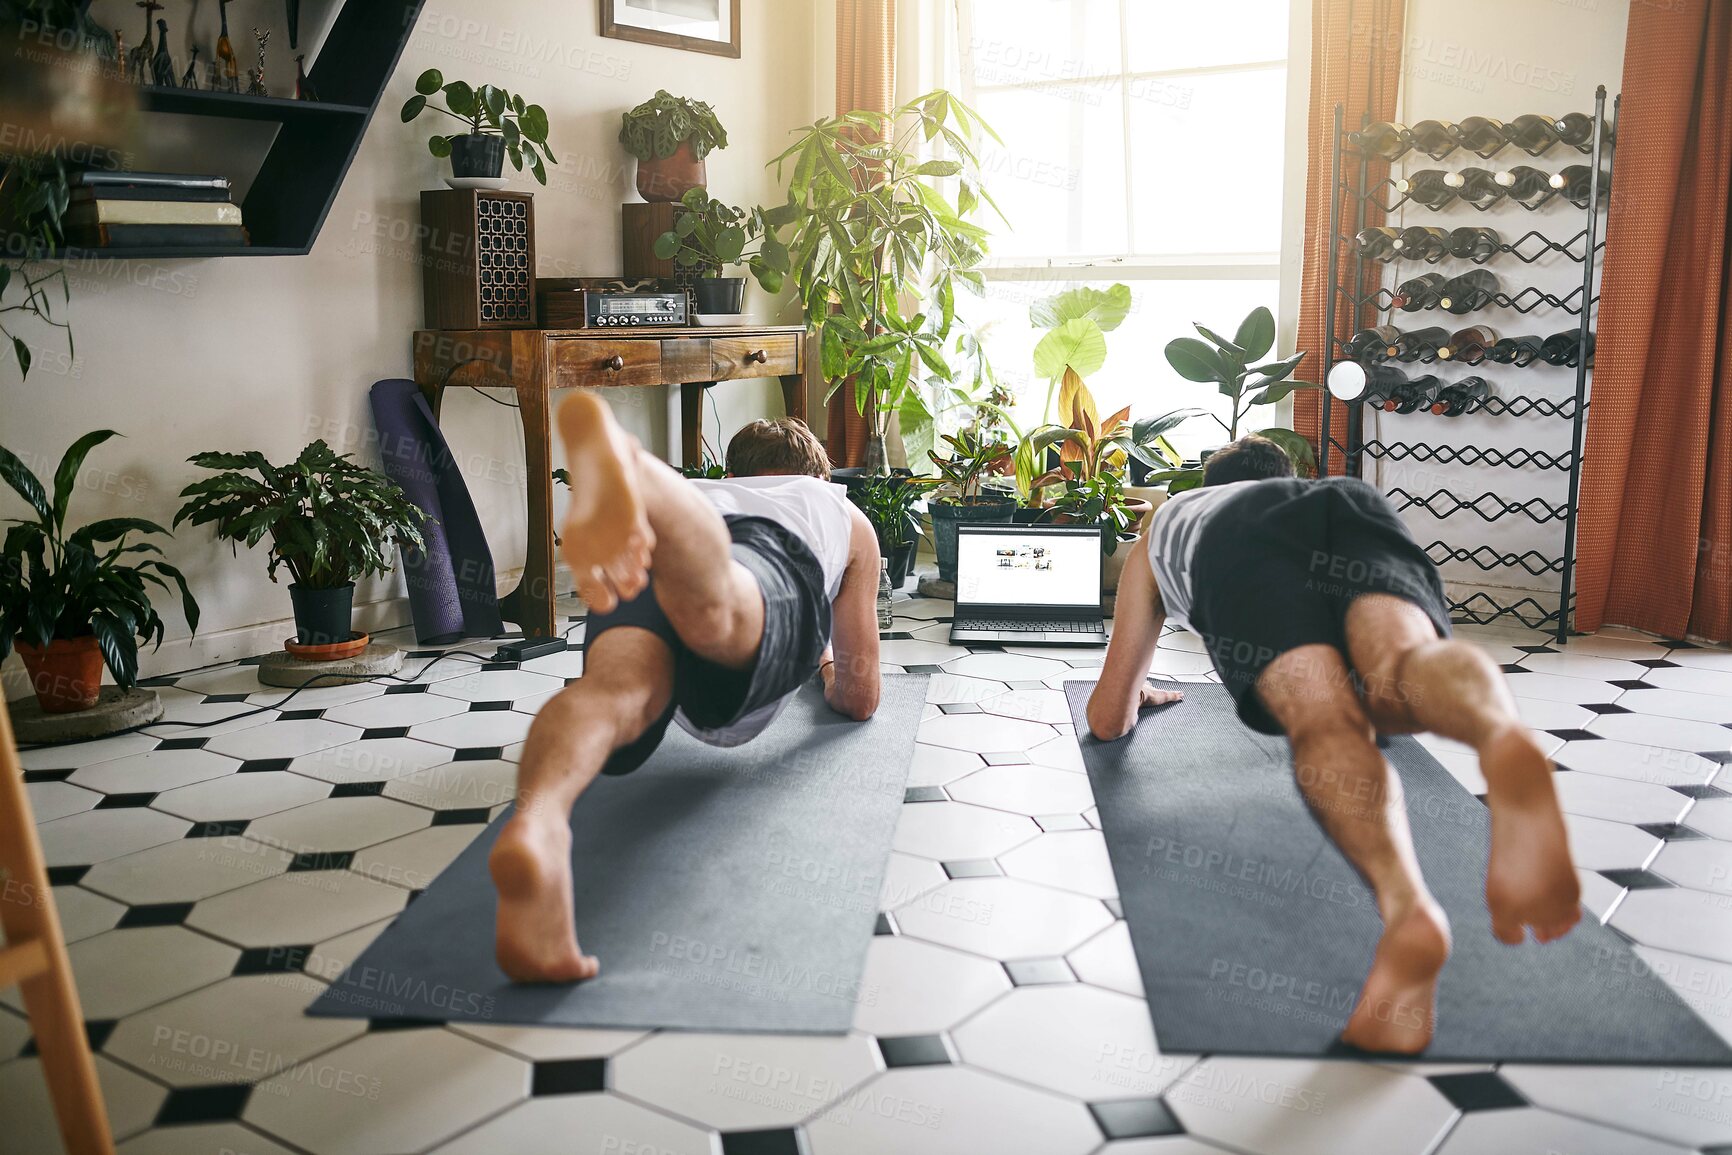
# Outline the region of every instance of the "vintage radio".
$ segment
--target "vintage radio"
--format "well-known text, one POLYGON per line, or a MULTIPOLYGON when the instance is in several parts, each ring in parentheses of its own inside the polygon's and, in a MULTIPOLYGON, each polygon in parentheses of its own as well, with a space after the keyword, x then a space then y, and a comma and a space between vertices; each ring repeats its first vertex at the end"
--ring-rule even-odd
POLYGON ((429 190, 421 193, 423 283, 425 326, 434 329, 530 328, 535 326, 535 268, 533 203, 531 194, 482 190, 429 190))
POLYGON ((684 327, 692 324, 690 299, 687 293, 658 280, 632 283, 592 278, 537 279, 536 285, 539 319, 542 328, 593 328, 600 329, 660 327, 684 327))

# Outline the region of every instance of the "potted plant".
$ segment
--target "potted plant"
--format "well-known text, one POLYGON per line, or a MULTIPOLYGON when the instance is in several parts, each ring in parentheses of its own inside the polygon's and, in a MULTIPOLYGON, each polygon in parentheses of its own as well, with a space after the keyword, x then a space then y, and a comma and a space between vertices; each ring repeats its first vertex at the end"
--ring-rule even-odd
POLYGON ((947 382, 955 378, 948 348, 952 335, 968 331, 955 315, 956 283, 980 290, 987 231, 969 219, 983 202, 990 205, 970 139, 977 134, 998 138, 979 116, 951 94, 940 89, 887 112, 853 112, 815 122, 771 164, 789 179, 787 203, 763 213, 763 220, 783 245, 766 249, 751 271, 769 293, 779 292, 785 273, 796 288, 808 329, 819 336, 820 359, 829 394, 850 387, 858 413, 873 417, 864 464, 868 473, 886 473, 885 437, 894 418, 910 443, 928 436, 933 415, 916 373, 947 382), (921 158, 925 142, 941 142, 952 156, 943 159, 921 158))
POLYGON ((545 163, 558 163, 547 144, 548 120, 544 108, 488 83, 477 87, 461 81, 446 82, 438 69, 430 68, 417 78, 414 95, 401 108, 401 119, 406 124, 429 108, 465 123, 466 132, 429 137, 428 148, 433 157, 450 158, 454 178, 500 178, 505 157, 509 156, 515 170, 520 171, 527 165, 539 184, 546 185, 545 163), (445 108, 430 104, 430 99, 442 92, 445 108))
POLYGON ((914 507, 921 495, 921 488, 902 476, 880 476, 866 479, 863 483, 848 490, 848 498, 863 511, 874 527, 882 555, 886 560, 892 588, 901 588, 912 573, 919 539, 923 531, 914 507))
POLYGON ((1098 422, 1098 411, 1085 379, 1103 367, 1107 356, 1106 333, 1118 328, 1133 306, 1130 287, 1118 282, 1104 290, 1086 286, 1071 289, 1033 303, 1030 307, 1030 324, 1044 332, 1033 353, 1035 372, 1050 383, 1042 420, 1051 420, 1054 400, 1058 400, 1060 415, 1087 413, 1098 422))
POLYGON ((704 188, 691 188, 680 198, 672 229, 658 236, 652 248, 657 259, 671 260, 681 269, 700 273, 693 283, 696 311, 701 315, 730 315, 742 313, 745 278, 721 276, 724 267, 749 263, 767 268, 771 263, 787 266, 786 252, 774 255, 781 247, 779 239, 765 228, 762 209, 744 210, 712 199, 704 188), (759 247, 756 252, 747 249, 755 241, 759 247))
POLYGON ((705 158, 712 150, 728 146, 727 133, 708 104, 658 90, 654 97, 623 114, 619 140, 637 160, 636 189, 649 202, 677 202, 692 189, 707 185, 705 158))
POLYGON ((150 601, 148 585, 178 589, 188 628, 196 630, 200 611, 180 572, 161 558, 158 544, 128 537, 167 536, 169 531, 143 518, 119 517, 92 522, 66 533, 66 516, 78 473, 90 449, 118 434, 102 429, 83 436, 66 450, 55 471, 52 497, 20 458, 0 446, 0 474, 34 512, 34 520, 14 519, 0 550, 0 661, 16 644, 44 713, 66 713, 89 708, 99 699, 104 665, 122 689, 133 687, 138 674, 138 642, 161 644, 166 627, 150 601))
MULTIPOLYGON (((1275 403, 1295 391, 1320 388, 1316 383, 1291 380, 1291 375, 1306 355, 1303 351, 1281 360, 1255 364, 1270 352, 1275 339, 1275 324, 1270 310, 1259 305, 1241 323, 1230 341, 1198 323, 1195 327, 1205 340, 1177 338, 1166 345, 1165 354, 1172 367, 1186 380, 1215 384, 1231 405, 1230 421, 1209 415, 1226 431, 1229 443, 1240 436, 1240 426, 1253 407, 1275 403)), ((1201 465, 1178 467, 1168 458, 1145 450, 1136 454, 1146 464, 1161 469, 1148 480, 1167 482, 1170 495, 1202 485, 1201 465)), ((1277 443, 1290 455, 1301 477, 1315 474, 1316 457, 1310 443, 1289 428, 1273 427, 1253 431, 1277 443)))
POLYGON ((955 581, 957 554, 957 526, 964 522, 978 523, 1009 522, 1017 503, 1010 495, 986 492, 986 480, 1005 471, 1011 464, 1012 450, 1005 442, 986 439, 967 429, 941 438, 951 449, 945 456, 929 450, 929 458, 938 469, 939 477, 915 479, 908 483, 935 492, 928 505, 940 581, 955 581))
MULTIPOLYGON (((199 453, 187 460, 201 468, 225 471, 187 486, 180 494, 185 500, 173 523, 212 524, 218 538, 252 547, 269 536, 268 575, 276 582, 278 567, 288 567, 298 647, 361 647, 367 638, 354 636, 350 623, 355 579, 390 571, 392 547, 419 549, 424 545, 419 528, 426 517, 388 477, 335 453, 322 439, 307 446, 293 463, 273 466, 261 453, 199 453)), ((304 654, 308 657, 344 656, 339 650, 304 654)))

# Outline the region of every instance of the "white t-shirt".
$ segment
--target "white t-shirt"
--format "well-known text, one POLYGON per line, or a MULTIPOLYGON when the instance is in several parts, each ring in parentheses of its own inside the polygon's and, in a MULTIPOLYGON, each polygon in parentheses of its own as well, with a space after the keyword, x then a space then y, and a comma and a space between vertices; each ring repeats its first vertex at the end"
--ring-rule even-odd
POLYGON ((1201 487, 1172 497, 1156 510, 1148 537, 1150 562, 1169 621, 1190 629, 1189 617, 1193 604, 1192 568, 1198 541, 1204 528, 1227 500, 1255 481, 1240 481, 1212 487, 1201 487))

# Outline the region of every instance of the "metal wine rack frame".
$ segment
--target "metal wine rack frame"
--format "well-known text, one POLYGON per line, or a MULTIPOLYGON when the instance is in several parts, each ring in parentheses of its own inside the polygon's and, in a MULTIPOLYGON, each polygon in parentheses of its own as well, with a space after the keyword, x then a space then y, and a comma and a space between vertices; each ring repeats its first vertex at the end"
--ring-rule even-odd
MULTIPOLYGON (((1531 628, 1551 630, 1560 644, 1567 642, 1575 597, 1574 570, 1581 460, 1591 372, 1587 356, 1577 356, 1574 396, 1556 399, 1515 395, 1487 397, 1479 412, 1493 416, 1553 418, 1572 422, 1572 446, 1567 454, 1364 438, 1363 399, 1348 403, 1346 436, 1338 439, 1332 425, 1334 399, 1325 392, 1321 415, 1320 474, 1328 477, 1332 452, 1341 453, 1346 474, 1360 476, 1366 458, 1464 464, 1484 468, 1529 469, 1567 474, 1567 487, 1561 503, 1537 498, 1517 502, 1489 490, 1471 496, 1440 489, 1425 495, 1397 487, 1385 494, 1401 509, 1420 508, 1443 522, 1453 518, 1488 524, 1511 516, 1541 525, 1564 523, 1563 556, 1549 557, 1536 550, 1511 553, 1481 542, 1435 540, 1425 549, 1434 562, 1463 562, 1487 573, 1519 570, 1534 578, 1557 574, 1559 597, 1555 611, 1517 590, 1506 600, 1478 590, 1463 598, 1447 597, 1453 620, 1481 625, 1511 619, 1531 628)), ((1350 334, 1377 322, 1366 318, 1392 309, 1394 293, 1387 289, 1362 292, 1370 259, 1360 255, 1353 239, 1365 226, 1367 205, 1389 214, 1407 204, 1426 205, 1400 193, 1392 178, 1368 184, 1372 158, 1350 148, 1341 104, 1334 111, 1333 183, 1324 374, 1346 357, 1338 323, 1338 307, 1349 309, 1350 334), (1349 164, 1357 168, 1357 181, 1343 178, 1349 164)), ((1578 349, 1585 349, 1595 326, 1594 276, 1605 246, 1601 236, 1602 183, 1610 169, 1616 138, 1617 98, 1612 99, 1611 133, 1606 132, 1607 93, 1603 85, 1596 89, 1589 159, 1590 185, 1586 201, 1566 201, 1585 213, 1585 227, 1567 240, 1557 240, 1537 228, 1483 256, 1465 259, 1439 255, 1424 263, 1458 260, 1476 265, 1504 257, 1528 265, 1555 251, 1582 266, 1582 286, 1561 297, 1532 286, 1495 294, 1486 305, 1525 314, 1544 307, 1579 318, 1578 349)), ((1534 203, 1508 202, 1536 212, 1565 196, 1556 190, 1534 203)), ((1417 360, 1422 364, 1436 362, 1436 349, 1428 347, 1417 360)), ((1487 161, 1511 146, 1507 143, 1488 155, 1469 154, 1487 161)), ((1484 357, 1458 361, 1464 365, 1478 365, 1484 357)), ((1523 366, 1507 365, 1512 374, 1523 372, 1523 366)))

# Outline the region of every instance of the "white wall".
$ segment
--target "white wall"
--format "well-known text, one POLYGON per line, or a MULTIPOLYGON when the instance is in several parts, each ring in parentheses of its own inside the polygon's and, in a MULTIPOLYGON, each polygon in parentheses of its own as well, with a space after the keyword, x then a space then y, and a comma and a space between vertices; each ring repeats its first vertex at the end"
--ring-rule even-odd
MULTIPOLYGON (((1629 0, 1409 0, 1401 98, 1397 119, 1408 124, 1432 118, 1456 121, 1478 114, 1506 121, 1522 113, 1591 112, 1596 85, 1605 85, 1609 103, 1620 87, 1629 0)), ((1474 415, 1452 420, 1419 414, 1381 416, 1384 438, 1564 453, 1570 449, 1571 423, 1565 419, 1474 415)), ((1536 497, 1559 504, 1567 491, 1567 473, 1526 469, 1385 461, 1378 467, 1379 484, 1429 495, 1441 488, 1467 499, 1490 490, 1515 503, 1536 497)), ((1540 526, 1520 514, 1489 524, 1466 512, 1441 522, 1419 508, 1406 515, 1422 545, 1439 538, 1470 548, 1482 542, 1508 553, 1534 549, 1549 557, 1562 556, 1563 522, 1540 526)), ((1535 228, 1563 242, 1585 227, 1585 213, 1559 198, 1535 213, 1507 203, 1484 213, 1459 205, 1438 213, 1412 206, 1391 217, 1391 225, 1491 226, 1509 243, 1535 228)), ((1525 316, 1496 307, 1457 317, 1441 311, 1398 313, 1393 323, 1405 329, 1437 324, 1452 329, 1485 322, 1504 335, 1547 334, 1575 325, 1577 318, 1544 306, 1525 316)), ((1498 394, 1562 398, 1574 395, 1575 370, 1544 366, 1521 369, 1487 363, 1477 369, 1443 368, 1437 374, 1448 379, 1478 372, 1498 394)), ((1511 295, 1530 284, 1561 297, 1581 288, 1582 267, 1554 252, 1531 266, 1504 255, 1487 264, 1511 295)), ((1587 159, 1573 150, 1557 146, 1538 160, 1510 147, 1487 162, 1458 150, 1440 163, 1412 153, 1397 167, 1457 169, 1476 166, 1499 170, 1523 163, 1551 172, 1587 159)), ((1490 577, 1463 563, 1443 567, 1457 594, 1497 584, 1532 591, 1548 611, 1556 606, 1558 575, 1534 578, 1519 570, 1504 570, 1490 577)), ((1392 270, 1391 279, 1414 276, 1428 268, 1405 263, 1392 270)), ((1448 275, 1469 265, 1448 258, 1436 268, 1448 275)), ((1505 589, 1493 592, 1503 602, 1528 595, 1505 589)))
MULTIPOLYGON (((709 157, 710 188, 725 200, 745 204, 782 198, 764 162, 783 148, 789 131, 829 109, 829 64, 820 85, 813 57, 829 52, 811 0, 743 0, 743 56, 736 60, 600 38, 595 3, 556 0, 430 0, 310 256, 160 262, 95 261, 71 270, 76 359, 38 332, 38 365, 23 383, 9 363, 0 369, 0 440, 47 477, 64 446, 89 429, 110 425, 129 436, 98 449, 87 466, 73 512, 77 520, 127 515, 170 521, 180 488, 199 474, 184 459, 195 451, 259 449, 280 461, 317 436, 374 461, 366 389, 377 379, 409 375, 409 333, 422 322, 421 282, 414 237, 419 190, 439 186, 444 164, 425 152, 433 117, 404 126, 396 112, 424 68, 507 87, 547 107, 556 157, 547 189, 520 173, 511 187, 536 192, 538 266, 542 275, 618 275, 620 201, 635 198, 632 163, 616 140, 621 112, 662 88, 711 102, 730 134, 730 147, 709 157)), ((168 549, 186 573, 205 613, 199 636, 191 645, 177 613, 168 615, 170 640, 144 661, 146 672, 164 672, 274 648, 290 631, 287 591, 266 581, 263 551, 235 559, 205 531, 186 529, 168 549)), ((443 422, 477 499, 503 580, 521 568, 523 552, 522 451, 513 413, 464 390, 451 392, 443 422)), ((152 117, 152 139, 136 148, 131 167, 178 166, 246 174, 268 140, 258 126, 152 117)), ((664 452, 678 426, 678 397, 670 390, 619 390, 615 403, 629 427, 664 452)), ((781 411, 774 380, 716 389, 722 430, 706 417, 713 445, 749 418, 781 411)), ((358 624, 375 629, 409 620, 394 574, 357 590, 358 624)), ((283 28, 270 39, 268 71, 273 92, 292 93, 293 65, 283 28)), ((280 20, 280 4, 231 7, 231 36, 244 67, 251 63, 250 6, 280 20)), ((333 0, 304 4, 300 46, 314 52, 338 6, 333 0)), ((139 15, 127 0, 97 0, 93 14, 136 38, 139 15)), ((217 32, 214 0, 195 0, 191 30, 208 57, 217 32)), ((183 63, 189 22, 183 5, 170 7, 170 43, 183 63)), ((777 308, 752 285, 747 309, 768 318, 777 308)), ((19 503, 0 495, 0 517, 16 516, 19 503)))

